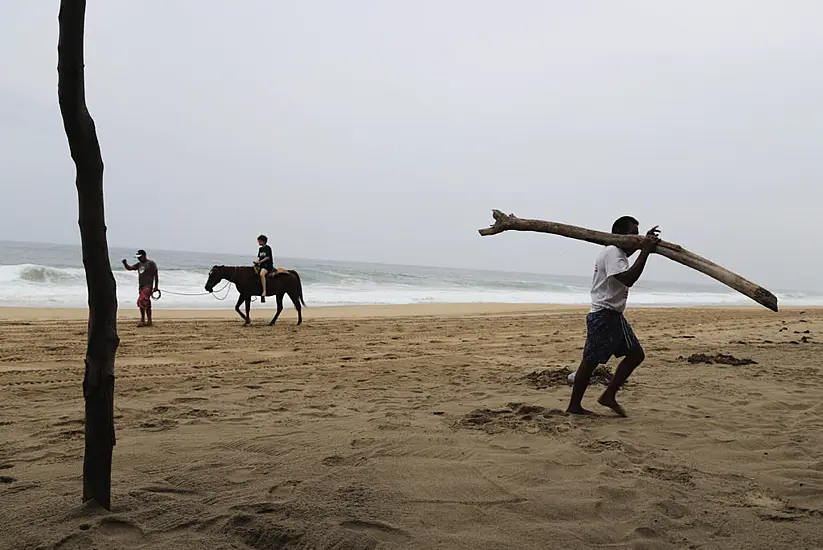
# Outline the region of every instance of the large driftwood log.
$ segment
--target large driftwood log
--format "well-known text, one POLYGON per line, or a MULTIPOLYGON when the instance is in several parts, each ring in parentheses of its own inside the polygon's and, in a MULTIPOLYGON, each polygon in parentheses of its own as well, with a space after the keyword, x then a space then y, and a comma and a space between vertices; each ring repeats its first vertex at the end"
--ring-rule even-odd
MULTIPOLYGON (((478 230, 481 236, 495 235, 507 231, 526 231, 548 233, 602 245, 614 245, 624 248, 639 248, 642 244, 644 237, 612 234, 554 222, 519 218, 513 215, 508 215, 498 210, 493 210, 494 226, 478 230)), ((661 240, 655 252, 674 261, 694 269, 711 277, 747 296, 773 311, 778 311, 777 297, 764 288, 722 267, 675 244, 661 240)))
POLYGON ((103 184, 103 163, 94 123, 86 107, 84 81, 84 32, 85 0, 61 0, 59 13, 58 70, 58 95, 61 114, 72 158, 76 167, 76 182, 83 261, 87 283, 89 308, 88 335, 83 390, 85 401, 85 450, 83 470, 83 502, 93 500, 106 509, 110 508, 112 451, 115 443, 114 424, 114 361, 119 342, 116 327, 117 300, 115 282, 110 265, 105 226, 103 184))

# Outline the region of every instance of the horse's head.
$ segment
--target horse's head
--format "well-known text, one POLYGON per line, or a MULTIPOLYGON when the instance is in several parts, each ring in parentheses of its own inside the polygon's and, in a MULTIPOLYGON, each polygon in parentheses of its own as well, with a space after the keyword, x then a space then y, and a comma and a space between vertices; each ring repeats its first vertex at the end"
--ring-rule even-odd
POLYGON ((219 282, 225 278, 224 271, 225 273, 225 266, 218 266, 216 265, 211 268, 207 281, 205 285, 205 290, 210 293, 212 292, 214 288, 219 282))

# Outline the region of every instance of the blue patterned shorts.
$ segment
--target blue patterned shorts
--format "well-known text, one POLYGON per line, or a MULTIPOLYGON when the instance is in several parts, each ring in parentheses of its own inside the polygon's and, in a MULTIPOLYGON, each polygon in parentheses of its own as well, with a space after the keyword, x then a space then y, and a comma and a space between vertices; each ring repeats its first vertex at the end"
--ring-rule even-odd
POLYGON ((587 362, 599 364, 605 364, 612 356, 620 358, 625 356, 632 350, 641 346, 630 325, 622 313, 606 309, 589 313, 586 318, 587 330, 587 339, 584 347, 583 358, 587 362))

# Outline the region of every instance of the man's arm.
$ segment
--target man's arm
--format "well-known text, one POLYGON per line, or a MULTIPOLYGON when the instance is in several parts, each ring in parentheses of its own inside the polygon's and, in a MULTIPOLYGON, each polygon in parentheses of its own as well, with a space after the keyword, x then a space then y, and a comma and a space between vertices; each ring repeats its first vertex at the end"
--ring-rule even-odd
POLYGON ((659 241, 657 226, 648 232, 639 257, 631 267, 625 272, 614 275, 615 278, 627 287, 632 287, 639 279, 643 272, 650 254, 655 250, 659 241))
POLYGON ((632 287, 639 279, 644 269, 651 251, 648 251, 644 248, 635 263, 625 272, 613 276, 623 284, 628 287, 632 287))
POLYGON ((154 291, 159 291, 159 271, 155 263, 154 274, 154 291))
POLYGON ((127 259, 123 259, 122 261, 124 268, 130 271, 136 270, 138 266, 136 264, 134 265, 129 265, 126 260, 127 259))
POLYGON ((657 247, 657 245, 660 241, 660 237, 656 236, 660 233, 657 229, 656 225, 646 233, 646 238, 643 242, 643 248, 640 249, 640 256, 634 264, 627 270, 613 277, 628 287, 633 287, 643 273, 650 255, 657 247))

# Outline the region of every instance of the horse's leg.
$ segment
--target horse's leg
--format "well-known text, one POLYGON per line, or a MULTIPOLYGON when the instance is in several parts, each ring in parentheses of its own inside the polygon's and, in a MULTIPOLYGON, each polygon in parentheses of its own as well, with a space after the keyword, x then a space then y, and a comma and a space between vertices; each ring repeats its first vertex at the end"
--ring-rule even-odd
POLYGON ((242 294, 238 299, 238 300, 235 307, 236 312, 246 321, 247 317, 243 315, 243 314, 240 309, 241 304, 242 304, 245 299, 245 298, 242 294))
POLYGON ((276 300, 277 308, 276 312, 270 323, 270 326, 276 325, 275 324, 283 309, 283 294, 279 292, 276 295, 276 300))
POLYGON ((298 326, 302 324, 302 308, 300 299, 300 295, 298 291, 289 291, 289 296, 295 307, 297 311, 298 316, 298 320, 297 324, 298 326))
POLYGON ((247 296, 245 299, 246 321, 247 326, 251 322, 250 318, 251 296, 247 296))

